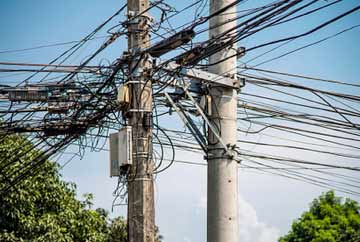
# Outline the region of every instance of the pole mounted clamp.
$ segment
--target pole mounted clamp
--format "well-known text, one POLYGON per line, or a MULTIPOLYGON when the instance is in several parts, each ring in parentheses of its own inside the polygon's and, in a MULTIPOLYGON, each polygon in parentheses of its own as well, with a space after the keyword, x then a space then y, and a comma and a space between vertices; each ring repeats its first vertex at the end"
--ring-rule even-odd
POLYGON ((207 71, 199 70, 201 69, 191 68, 192 69, 185 68, 180 65, 173 62, 169 62, 165 67, 162 67, 163 70, 169 72, 174 73, 172 72, 177 71, 179 76, 181 76, 193 79, 212 86, 224 86, 229 87, 234 89, 238 89, 242 86, 240 86, 240 82, 236 76, 231 78, 229 77, 218 75, 207 71))

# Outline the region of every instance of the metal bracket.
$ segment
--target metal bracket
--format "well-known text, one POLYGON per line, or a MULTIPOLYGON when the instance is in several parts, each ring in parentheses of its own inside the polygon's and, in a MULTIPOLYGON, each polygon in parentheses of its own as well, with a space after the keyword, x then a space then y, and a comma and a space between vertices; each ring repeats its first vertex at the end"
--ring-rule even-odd
POLYGON ((179 116, 190 131, 194 136, 196 140, 199 144, 205 153, 207 152, 206 143, 206 142, 204 138, 198 128, 192 123, 191 122, 189 118, 185 115, 183 111, 182 111, 178 108, 173 100, 168 93, 165 93, 165 96, 168 100, 179 116))
POLYGON ((231 151, 221 138, 221 136, 217 133, 215 128, 209 120, 205 114, 200 106, 192 96, 188 90, 186 85, 185 87, 183 87, 185 93, 189 98, 196 108, 207 124, 208 126, 219 141, 221 145, 222 145, 225 152, 229 157, 233 158, 234 156, 234 152, 231 151))
POLYGON ((188 77, 199 81, 204 82, 225 86, 236 89, 240 89, 240 81, 237 79, 235 79, 219 75, 205 71, 194 68, 190 69, 183 68, 182 66, 177 64, 173 62, 171 62, 166 65, 168 66, 161 68, 165 71, 169 72, 173 72, 174 70, 178 70, 180 75, 188 77))

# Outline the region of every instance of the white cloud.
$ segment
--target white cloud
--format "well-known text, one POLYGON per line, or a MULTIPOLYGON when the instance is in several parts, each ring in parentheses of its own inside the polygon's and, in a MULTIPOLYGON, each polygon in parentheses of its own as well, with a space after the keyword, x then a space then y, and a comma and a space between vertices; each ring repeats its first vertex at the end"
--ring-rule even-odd
POLYGON ((207 199, 206 195, 202 195, 199 200, 196 206, 196 207, 206 210, 207 206, 207 199))
MULTIPOLYGON (((259 221, 256 210, 250 203, 244 200, 240 195, 238 200, 239 204, 239 242, 276 242, 280 236, 280 230, 274 226, 268 225, 266 223, 259 221)), ((206 205, 207 201, 206 196, 201 196, 200 200, 196 207, 206 210, 206 205)))
POLYGON ((276 242, 280 235, 280 231, 275 227, 266 224, 258 220, 257 214, 255 209, 250 203, 245 200, 240 196, 239 197, 239 234, 240 240, 238 241, 245 242, 276 242))
POLYGON ((184 242, 192 242, 188 237, 184 237, 184 242))

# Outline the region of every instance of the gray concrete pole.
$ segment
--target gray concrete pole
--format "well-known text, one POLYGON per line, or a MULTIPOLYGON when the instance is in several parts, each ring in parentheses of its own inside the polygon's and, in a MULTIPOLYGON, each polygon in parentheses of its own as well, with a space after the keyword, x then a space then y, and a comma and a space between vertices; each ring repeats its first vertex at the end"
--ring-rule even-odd
MULTIPOLYGON (((208 134, 208 180, 207 213, 207 242, 238 242, 238 183, 237 162, 225 154, 223 148, 220 143, 210 130, 208 134)), ((237 105, 237 94, 235 90, 230 88, 213 86, 210 88, 211 102, 211 112, 210 121, 217 127, 217 131, 220 135, 225 144, 236 145, 237 121, 236 122, 237 105)), ((236 17, 236 5, 218 16, 211 18, 209 36, 210 39, 228 30, 236 25, 236 21, 227 23, 225 22, 236 17), (220 25, 214 28, 212 26, 220 25)), ((234 77, 236 72, 236 56, 218 64, 209 66, 209 72, 234 77)), ((215 63, 227 57, 236 53, 236 45, 230 48, 225 49, 211 56, 209 60, 209 64, 215 63)), ((234 2, 234 0, 210 0, 210 14, 234 2)))
MULTIPOLYGON (((130 108, 127 113, 129 123, 132 127, 133 155, 133 164, 130 171, 128 183, 128 242, 154 242, 155 238, 154 209, 154 190, 153 177, 154 163, 152 159, 152 83, 149 77, 149 73, 151 66, 151 62, 145 55, 140 58, 133 58, 130 66, 133 70, 130 73, 129 80, 131 81, 129 85, 130 88, 131 102, 130 108)), ((128 23, 128 45, 130 53, 135 53, 150 46, 150 36, 148 31, 148 27, 150 23, 148 12, 143 12, 149 8, 149 0, 128 0, 128 15, 130 20, 128 23)))

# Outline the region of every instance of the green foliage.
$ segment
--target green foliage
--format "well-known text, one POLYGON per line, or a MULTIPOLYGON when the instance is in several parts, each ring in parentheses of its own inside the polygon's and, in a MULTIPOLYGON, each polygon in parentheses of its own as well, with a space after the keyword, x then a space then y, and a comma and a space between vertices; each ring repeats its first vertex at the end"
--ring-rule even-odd
POLYGON ((120 217, 119 217, 112 220, 110 225, 109 228, 109 236, 107 241, 112 242, 125 241, 123 242, 127 241, 127 226, 125 220, 120 217))
POLYGON ((155 242, 161 242, 163 239, 163 237, 160 233, 159 235, 159 229, 156 225, 155 230, 155 242))
POLYGON ((302 214, 301 218, 295 221, 292 225, 291 231, 286 235, 278 240, 281 242, 356 242, 360 242, 360 206, 355 200, 347 199, 343 203, 341 198, 335 196, 334 191, 329 191, 313 201, 310 207, 310 210, 302 214))
MULTIPOLYGON (((109 225, 109 229, 107 241, 110 242, 122 242, 122 241, 126 242, 127 240, 127 225, 125 221, 122 217, 118 217, 116 218, 111 220, 111 221, 109 225)), ((161 242, 163 238, 163 236, 159 234, 159 230, 158 227, 155 227, 155 242, 161 242)))
MULTIPOLYGON (((62 181, 56 164, 47 160, 41 167, 40 172, 36 175, 28 178, 21 182, 19 186, 0 198, 0 241, 5 242, 46 242, 50 241, 65 242, 127 242, 127 228, 126 221, 120 217, 113 219, 108 219, 108 212, 101 208, 94 210, 91 209, 92 206, 93 194, 83 194, 84 200, 80 201, 76 199, 76 184, 62 181)), ((5 138, 0 138, 0 163, 2 166, 6 164, 5 174, 9 174, 13 171, 21 166, 20 161, 11 164, 8 162, 14 154, 24 154, 21 164, 29 164, 34 157, 38 156, 39 152, 34 148, 32 144, 25 139, 19 136, 9 136, 5 138)), ((161 242, 161 236, 157 234, 157 242, 161 242)), ((6 185, 0 183, 0 190, 6 185)))
MULTIPOLYGON (((106 241, 107 231, 107 225, 105 220, 97 211, 90 210, 92 195, 87 194, 84 201, 78 201, 76 198, 76 188, 75 184, 62 181, 58 172, 58 168, 56 164, 46 161, 41 167, 40 172, 36 175, 26 179, 15 189, 13 189, 2 198, 0 202, 0 241, 32 241, 36 242, 47 241, 106 241)), ((32 148, 32 144, 19 136, 10 136, 0 141, 0 159, 2 164, 6 163, 15 152, 18 154, 26 151, 26 153, 21 162, 26 163, 31 162, 31 158, 35 157, 39 152, 32 148)), ((20 165, 19 161, 7 165, 6 174, 10 174, 10 171, 17 169, 20 165)), ((0 184, 0 189, 5 185, 0 184)))

